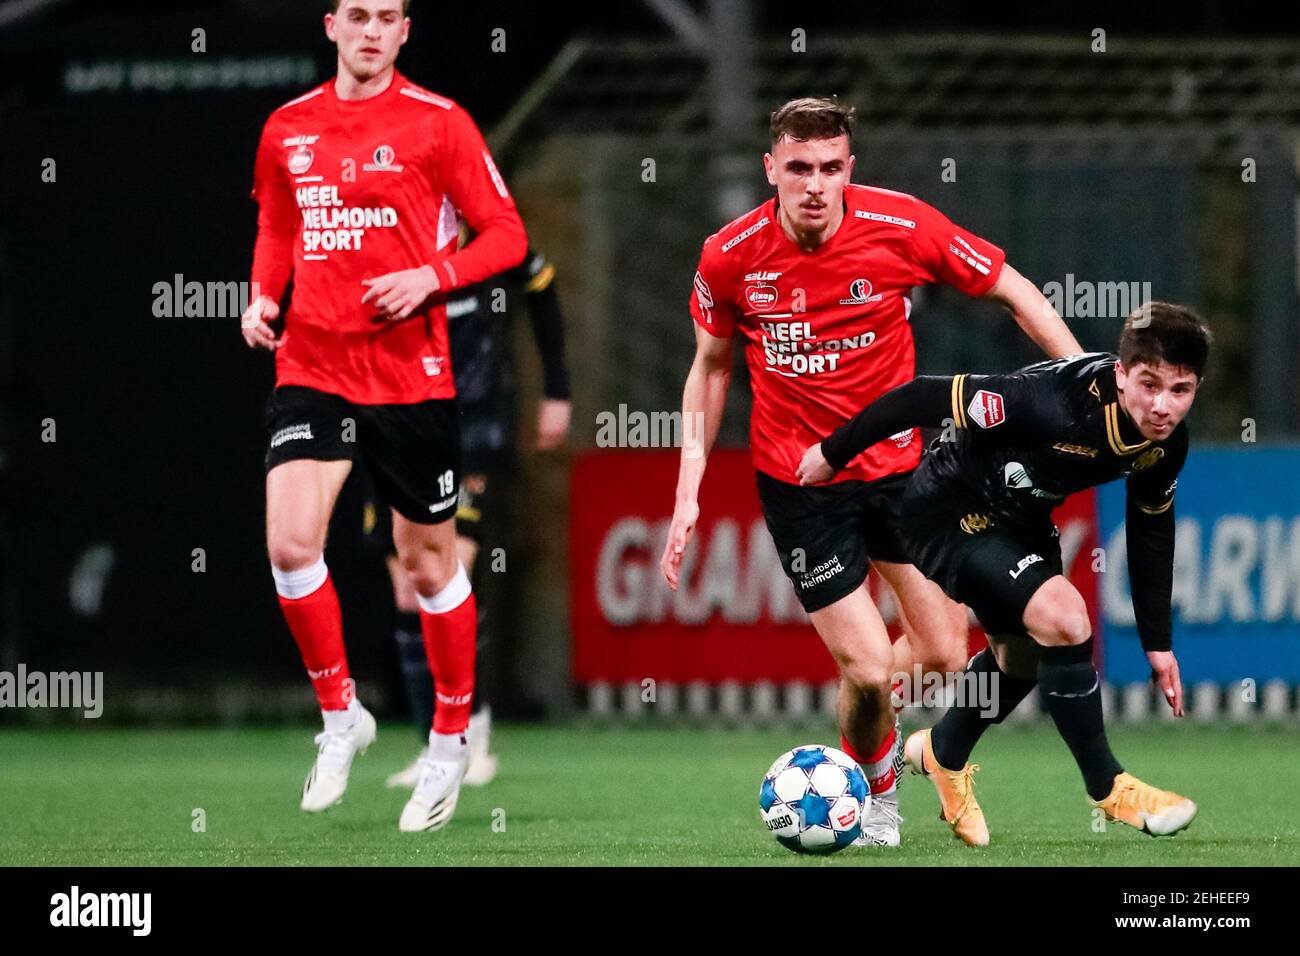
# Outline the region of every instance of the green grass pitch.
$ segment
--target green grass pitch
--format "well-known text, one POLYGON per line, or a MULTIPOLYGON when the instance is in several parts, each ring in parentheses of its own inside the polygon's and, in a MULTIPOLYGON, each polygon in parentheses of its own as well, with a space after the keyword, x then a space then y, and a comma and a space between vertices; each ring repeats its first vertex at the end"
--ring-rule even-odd
POLYGON ((451 826, 436 834, 402 835, 395 826, 406 794, 384 789, 383 778, 413 756, 417 738, 409 727, 387 724, 366 756, 358 758, 344 803, 321 815, 307 815, 296 808, 302 780, 314 756, 312 729, 138 731, 116 729, 0 730, 0 865, 707 865, 853 866, 858 865, 1292 865, 1300 863, 1300 736, 1293 728, 1163 726, 1113 729, 1112 743, 1124 766, 1148 781, 1197 799, 1201 812, 1189 831, 1160 841, 1115 824, 1098 833, 1068 752, 1048 725, 993 730, 974 758, 985 768, 975 777, 994 843, 981 851, 960 846, 941 822, 930 783, 908 775, 901 791, 905 843, 900 849, 850 849, 828 858, 799 857, 778 846, 759 822, 757 791, 762 772, 782 751, 818 738, 808 729, 715 731, 655 728, 499 727, 493 737, 502 772, 490 787, 464 790, 451 826), (203 810, 206 832, 194 832, 195 811, 203 810))

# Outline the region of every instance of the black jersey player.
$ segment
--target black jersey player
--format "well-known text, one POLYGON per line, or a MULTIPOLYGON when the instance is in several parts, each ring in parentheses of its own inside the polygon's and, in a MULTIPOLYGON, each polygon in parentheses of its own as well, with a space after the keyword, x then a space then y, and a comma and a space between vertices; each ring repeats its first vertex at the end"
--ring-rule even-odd
MULTIPOLYGON (((456 550, 466 570, 478 582, 483 572, 477 558, 485 540, 485 517, 503 506, 500 486, 508 474, 516 422, 512 412, 513 374, 507 325, 501 307, 505 293, 521 292, 542 366, 542 393, 536 416, 537 451, 560 449, 566 440, 572 412, 564 342, 564 321, 555 283, 556 265, 532 248, 520 265, 450 298, 447 307, 452 371, 454 375, 462 452, 459 500, 456 515, 456 550)), ((392 548, 387 508, 373 487, 366 489, 361 530, 367 545, 385 555, 393 586, 396 617, 394 633, 415 727, 423 740, 435 709, 435 695, 416 611, 416 595, 405 583, 392 548)), ((490 750, 491 714, 483 672, 489 656, 483 653, 494 629, 506 644, 512 636, 491 625, 491 609, 479 600, 477 675, 468 730, 469 763, 462 782, 473 787, 487 784, 496 776, 497 758, 490 750)), ((419 778, 420 756, 386 779, 389 787, 413 787, 419 778)), ((509 660, 499 647, 496 659, 509 660)))
POLYGON ((1203 375, 1211 338, 1203 319, 1184 307, 1154 301, 1126 318, 1117 353, 1088 353, 1033 365, 1005 375, 923 376, 884 395, 805 454, 798 474, 805 485, 825 481, 862 449, 909 426, 941 426, 945 430, 913 474, 902 501, 904 545, 915 564, 953 598, 971 607, 989 635, 990 647, 973 658, 967 672, 996 686, 994 706, 959 701, 932 730, 916 731, 905 744, 907 763, 936 783, 944 818, 967 844, 986 845, 989 831, 972 789, 969 755, 987 726, 1000 722, 1040 683, 1046 707, 1080 767, 1089 797, 1108 817, 1160 836, 1186 828, 1197 811, 1192 800, 1147 785, 1122 769, 1106 741, 1089 616, 1082 596, 1064 576, 1052 509, 1071 493, 1127 476, 1127 548, 1132 597, 1139 635, 1157 682, 1176 716, 1183 715, 1182 690, 1171 640, 1171 594, 1175 531, 1172 497, 1188 450, 1187 415, 1203 375))

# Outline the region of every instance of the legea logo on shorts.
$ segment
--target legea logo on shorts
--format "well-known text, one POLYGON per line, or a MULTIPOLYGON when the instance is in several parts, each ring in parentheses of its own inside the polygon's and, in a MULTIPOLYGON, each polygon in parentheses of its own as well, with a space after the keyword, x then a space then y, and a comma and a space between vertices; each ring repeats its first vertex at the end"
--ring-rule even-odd
POLYGON ((1017 568, 1008 572, 1011 578, 1016 579, 1029 567, 1034 564, 1044 560, 1042 556, 1036 553, 1030 553, 1018 561, 1017 568))

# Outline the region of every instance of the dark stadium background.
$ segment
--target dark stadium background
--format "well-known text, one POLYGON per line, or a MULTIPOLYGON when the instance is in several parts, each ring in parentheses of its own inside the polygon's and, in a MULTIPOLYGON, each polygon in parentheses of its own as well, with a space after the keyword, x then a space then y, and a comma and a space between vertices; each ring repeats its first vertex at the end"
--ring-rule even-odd
MULTIPOLYGON (((333 72, 332 50, 321 33, 319 2, 144 3, 70 0, 0 5, 0 106, 0 583, 0 665, 106 671, 109 687, 134 690, 144 702, 115 716, 265 716, 258 689, 302 685, 294 707, 310 699, 294 648, 279 618, 262 543, 262 406, 273 375, 267 356, 248 352, 231 320, 154 318, 152 286, 177 274, 204 282, 246 279, 256 220, 248 192, 256 137, 270 110, 333 72), (69 64, 139 59, 188 59, 193 28, 206 29, 207 57, 301 57, 315 64, 314 79, 297 85, 194 93, 68 93, 63 83, 69 64), (74 568, 93 586, 98 546, 112 549, 101 602, 69 600, 74 568), (44 157, 57 159, 57 184, 39 180, 44 157), (206 550, 206 573, 191 572, 192 549, 206 550), (41 421, 56 421, 57 443, 41 442, 41 421)), ((561 4, 518 2, 443 4, 415 0, 413 37, 397 65, 413 80, 462 101, 487 132, 497 127, 571 39, 669 41, 671 33, 645 3, 561 4), (489 33, 496 26, 507 30, 508 54, 491 53, 489 33)), ((795 26, 844 36, 938 35, 1081 36, 1100 25, 1118 42, 1125 34, 1244 43, 1300 37, 1300 8, 1275 6, 1257 17, 1243 4, 1089 5, 929 3, 923 6, 843 3, 814 9, 771 2, 752 5, 756 35, 781 40, 795 26)), ((563 656, 562 579, 546 571, 547 541, 563 540, 563 458, 528 465, 513 512, 534 518, 511 547, 532 569, 506 585, 516 645, 526 660, 563 656)), ((631 369, 641 340, 625 338, 596 351, 580 333, 569 338, 577 394, 573 446, 591 447, 593 410, 610 406, 610 376, 664 377, 670 408, 688 362, 687 272, 653 308, 664 316, 657 335, 679 339, 650 370, 631 369)), ((400 708, 386 620, 387 586, 378 567, 359 558, 348 525, 334 529, 330 557, 346 608, 354 672, 387 676, 389 714, 400 708)), ((582 263, 564 252, 565 197, 546 194, 546 177, 530 172, 533 129, 503 156, 537 243, 558 249, 560 290, 579 330, 614 317, 583 315, 582 263)), ((1219 371, 1226 397, 1280 393, 1285 435, 1297 433, 1294 311, 1282 311, 1265 349, 1228 341, 1219 371), (1273 372, 1261 371, 1256 360, 1273 354, 1273 372)), ((1294 304, 1294 175, 1258 208, 1279 218, 1227 253, 1256 262, 1251 289, 1294 304)), ((695 182, 698 218, 667 235, 644 208, 637 210, 649 247, 688 257, 718 217, 708 207, 708 183, 695 182)), ((1126 186, 1133 203, 1158 191, 1170 217, 1193 216, 1206 200, 1195 183, 1156 176, 1126 186)), ((1104 235, 1121 261, 1137 262, 1145 247, 1186 244, 1170 261, 1197 257, 1194 234, 1125 236, 1120 206, 1104 235)), ((556 714, 569 709, 562 660, 541 679, 508 678, 556 714)), ((644 114, 634 91, 609 109, 624 111, 632 156, 644 114)), ((959 198, 946 210, 980 228, 997 213, 959 198)), ((1091 275, 1150 276, 1144 269, 1095 260, 1091 275)), ((1029 359, 1018 343, 995 354, 1002 368, 1029 359)), ((980 358, 969 342, 949 342, 943 357, 980 358)), ((1240 415, 1231 407, 1206 429, 1222 435, 1240 415)), ((1095 188, 1099 173, 1082 171, 1074 182, 1077 193, 1095 188)), ((524 355, 520 394, 527 397, 536 371, 524 355)), ((1046 254, 1038 270, 1059 275, 1067 268, 1046 254)), ((982 314, 976 329, 998 330, 1001 319, 982 314)), ((734 406, 724 438, 740 441, 734 406)), ((1169 267, 1167 288, 1193 274, 1169 267)), ((642 94, 649 104, 661 87, 653 76, 642 94)), ((1022 236, 1049 226, 1017 220, 1022 236)), ((863 171, 890 168, 867 154, 863 171)), ((905 165, 890 183, 908 189, 905 165)), ((507 715, 519 693, 500 700, 507 715)))

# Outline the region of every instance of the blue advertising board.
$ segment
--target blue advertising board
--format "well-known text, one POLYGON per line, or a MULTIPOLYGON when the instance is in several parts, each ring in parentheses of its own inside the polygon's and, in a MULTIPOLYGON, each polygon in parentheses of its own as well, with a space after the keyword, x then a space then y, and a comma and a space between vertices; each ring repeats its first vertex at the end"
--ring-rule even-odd
MULTIPOLYGON (((1277 678, 1300 683, 1300 456, 1300 447, 1196 448, 1195 443, 1179 479, 1175 500, 1177 536, 1173 591, 1174 647, 1185 686, 1204 680, 1225 684, 1251 678, 1259 685, 1277 678)), ((1146 680, 1150 673, 1137 636, 1130 596, 1125 541, 1125 485, 1120 481, 1098 489, 1098 522, 1107 566, 1098 576, 1105 651, 1105 679, 1116 684, 1146 680)))

